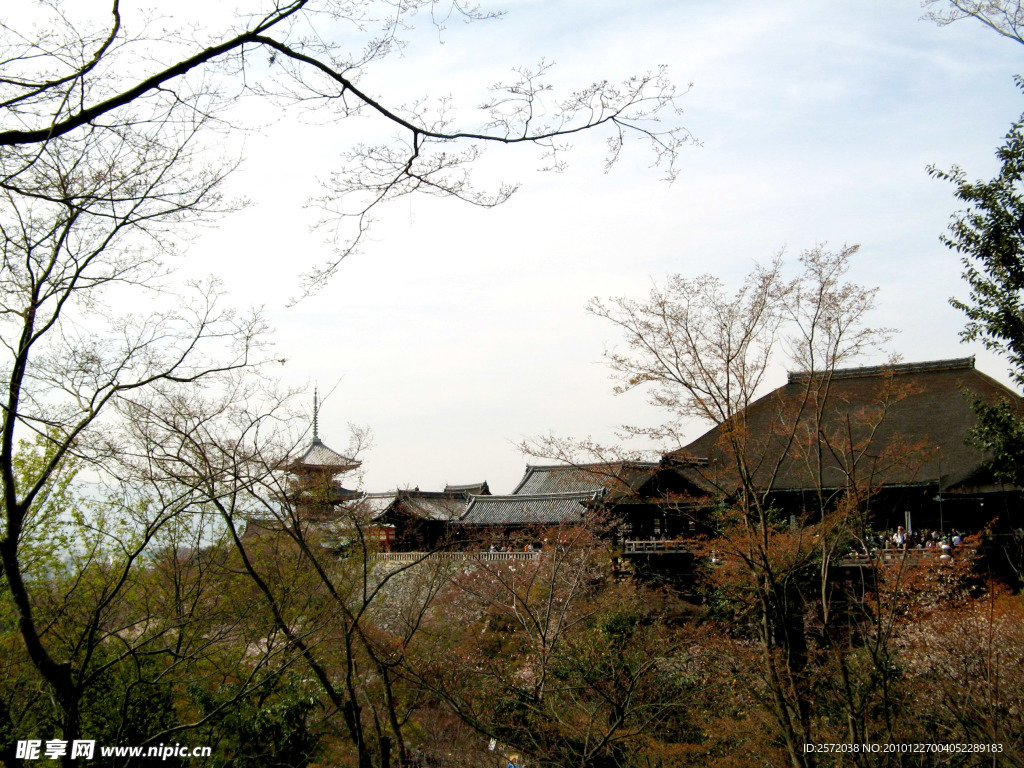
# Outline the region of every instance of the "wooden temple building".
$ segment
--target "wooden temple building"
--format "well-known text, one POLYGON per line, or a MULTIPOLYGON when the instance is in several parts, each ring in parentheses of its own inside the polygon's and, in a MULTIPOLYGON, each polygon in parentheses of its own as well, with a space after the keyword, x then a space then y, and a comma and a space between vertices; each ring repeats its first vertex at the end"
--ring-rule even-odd
POLYGON ((978 531, 996 517, 1015 528, 1024 525, 1020 490, 999 484, 985 465, 985 454, 967 441, 976 418, 972 403, 1004 400, 1023 413, 1024 402, 1017 394, 975 369, 974 358, 836 370, 827 376, 791 372, 785 384, 755 401, 729 423, 721 424, 657 462, 622 461, 579 465, 530 465, 510 495, 493 495, 485 482, 428 491, 403 489, 381 493, 356 493, 344 488, 337 478, 359 465, 323 445, 314 426, 313 441, 290 467, 301 486, 329 489, 305 495, 302 508, 311 519, 327 520, 341 508, 358 509, 385 553, 481 547, 550 526, 586 524, 616 542, 625 556, 682 553, 693 536, 714 536, 713 510, 740 491, 735 457, 743 455, 758 491, 780 515, 805 522, 847 493, 858 493, 866 525, 881 530, 897 527, 978 531))
POLYGON ((397 490, 379 493, 365 493, 352 503, 363 507, 371 522, 384 552, 399 551, 428 551, 448 546, 454 534, 453 525, 463 514, 471 498, 487 498, 491 492, 485 482, 465 485, 448 485, 441 491, 422 491, 418 488, 397 490))
POLYGON ((755 485, 775 508, 792 517, 807 519, 848 492, 856 493, 872 527, 977 531, 997 516, 1021 525, 1021 492, 998 482, 987 467, 985 454, 967 439, 977 420, 972 403, 1005 400, 1019 412, 1024 412, 1024 402, 1016 393, 975 369, 973 358, 836 370, 827 377, 791 372, 786 384, 754 402, 731 424, 719 425, 680 450, 668 454, 662 462, 670 467, 678 462, 681 473, 726 498, 740 486, 736 468, 737 444, 752 473, 755 485))

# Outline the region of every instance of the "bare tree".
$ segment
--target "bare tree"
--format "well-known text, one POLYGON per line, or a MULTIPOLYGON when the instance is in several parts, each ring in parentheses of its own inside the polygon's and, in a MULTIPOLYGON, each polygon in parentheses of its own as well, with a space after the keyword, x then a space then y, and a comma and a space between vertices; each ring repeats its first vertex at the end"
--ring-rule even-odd
MULTIPOLYGON (((107 13, 97 19, 92 8, 56 1, 19 9, 0 22, 0 323, 2 406, 0 449, 3 519, 0 529, 0 577, 24 651, 61 713, 59 729, 68 740, 80 733, 81 703, 95 682, 95 655, 132 633, 118 619, 117 607, 146 576, 149 558, 188 517, 217 510, 230 535, 232 518, 217 507, 228 470, 244 462, 277 471, 279 458, 249 452, 246 430, 216 446, 241 453, 201 468, 206 474, 164 485, 153 463, 160 454, 144 429, 131 429, 131 420, 150 413, 154 402, 196 417, 196 391, 244 400, 245 379, 269 360, 261 314, 224 309, 219 282, 181 285, 168 267, 197 224, 209 224, 241 203, 224 199, 220 188, 236 161, 218 161, 217 140, 244 120, 234 109, 244 96, 260 96, 282 106, 314 109, 325 121, 370 114, 394 141, 351 148, 320 200, 328 226, 351 220, 354 230, 340 238, 336 258, 307 276, 306 290, 320 284, 358 243, 375 205, 414 192, 454 196, 480 205, 496 205, 513 190, 480 193, 469 184, 468 169, 484 143, 537 143, 561 163, 562 137, 603 125, 610 133, 612 162, 630 134, 649 139, 669 172, 685 131, 657 120, 675 108, 675 91, 662 72, 583 88, 544 114, 538 96, 548 89, 546 68, 520 71, 514 83, 498 87, 475 121, 457 123, 446 102, 397 107, 365 85, 371 65, 399 49, 405 24, 438 8, 433 0, 376 3, 359 0, 254 0, 238 15, 220 19, 212 8, 196 25, 149 17, 112 0, 107 13), (50 584, 32 576, 32 537, 41 516, 68 514, 44 503, 56 477, 72 465, 120 492, 99 535, 67 562, 73 572, 102 572, 104 587, 82 606, 72 651, 57 638, 48 608, 50 584), (42 459, 19 469, 18 441, 36 436, 43 444, 42 459), (148 490, 144 499, 130 493, 141 481, 148 490), (367 33, 354 44, 349 32, 367 33), (117 567, 101 566, 113 556, 117 567)), ((250 419, 252 429, 268 427, 274 409, 263 400, 264 418, 250 419)), ((489 15, 454 3, 451 13, 481 20, 489 15)), ((145 631, 126 647, 136 650, 150 642, 145 631)), ((100 528, 96 520, 83 507, 80 524, 100 528)), ((300 637, 286 634, 288 648, 301 651, 300 637)), ((73 580, 66 597, 84 597, 73 580)))
POLYGON ((826 402, 830 372, 878 346, 891 334, 891 329, 867 327, 865 317, 873 307, 875 292, 844 281, 855 246, 833 253, 820 246, 800 255, 801 273, 794 279, 785 279, 781 254, 767 266, 757 265, 731 297, 720 279, 710 274, 693 279, 672 275, 664 288, 655 287, 645 302, 623 297, 608 301, 592 298, 587 311, 612 323, 623 335, 627 351, 609 350, 605 357, 618 383, 617 394, 644 387, 651 402, 666 414, 666 423, 652 427, 628 427, 627 432, 656 439, 663 444, 681 446, 694 418, 718 426, 736 465, 728 481, 743 493, 751 493, 750 507, 755 510, 764 496, 772 492, 772 478, 787 459, 799 430, 795 425, 815 406, 820 412, 826 402), (764 451, 765 435, 751 435, 745 421, 751 404, 760 396, 769 369, 783 358, 808 372, 806 392, 781 428, 782 450, 764 451))
POLYGON ((1024 10, 1016 0, 924 0, 921 6, 930 9, 924 17, 943 26, 965 18, 974 18, 1002 36, 1020 43, 1024 43, 1024 10))
POLYGON ((420 16, 484 20, 498 16, 464 4, 422 0, 403 2, 363 0, 251 0, 238 16, 219 21, 213 12, 191 24, 144 17, 113 0, 107 20, 82 18, 77 9, 57 3, 44 6, 34 25, 6 22, 0 69, 0 104, 5 110, 0 132, 0 178, 12 182, 33 166, 42 147, 78 141, 91 132, 120 141, 142 136, 170 145, 174 126, 201 122, 224 129, 239 117, 233 107, 242 95, 257 95, 281 105, 313 109, 317 119, 331 122, 363 114, 373 119, 379 135, 396 136, 388 141, 355 146, 341 154, 341 165, 331 176, 317 202, 337 244, 337 255, 305 276, 304 291, 313 290, 336 270, 341 259, 358 245, 378 204, 412 193, 451 196, 485 207, 501 203, 516 189, 507 183, 490 192, 474 188, 468 171, 486 144, 533 144, 545 148, 550 168, 563 168, 567 137, 599 127, 607 131, 609 165, 615 162, 630 136, 647 140, 669 179, 675 175, 674 157, 689 135, 674 123, 662 124, 659 119, 676 111, 676 90, 661 69, 614 83, 604 80, 577 89, 563 99, 552 98, 548 64, 518 69, 512 82, 492 86, 482 105, 470 116, 461 116, 447 98, 422 98, 409 105, 397 104, 372 86, 373 65, 402 48, 402 32, 420 16))
MULTIPOLYGON (((71 739, 78 734, 79 703, 89 682, 90 652, 68 654, 53 638, 48 620, 35 615, 47 585, 26 578, 23 543, 26 526, 55 475, 72 457, 108 480, 117 477, 116 465, 125 448, 112 439, 116 408, 157 383, 186 386, 257 364, 263 324, 258 314, 240 315, 219 307, 220 290, 215 281, 175 290, 160 259, 174 246, 173 226, 215 215, 224 208, 216 189, 226 169, 193 164, 194 140, 200 125, 176 125, 162 135, 147 133, 144 127, 123 133, 89 125, 63 140, 38 144, 30 157, 4 151, 5 176, 0 184, 0 333, 5 357, 0 365, 4 391, 0 443, 0 469, 4 516, 0 549, 3 578, 17 612, 17 624, 25 649, 63 711, 62 731, 71 739), (35 434, 46 444, 45 457, 29 475, 15 473, 18 438, 35 434), (132 313, 131 301, 145 302, 146 312, 132 313)), ((129 503, 116 518, 137 526, 120 548, 122 572, 88 613, 86 649, 103 624, 102 619, 153 536, 182 510, 178 499, 154 506, 145 520, 131 517, 129 503)))
POLYGON ((740 578, 720 582, 723 589, 731 583, 738 601, 745 602, 760 645, 767 692, 793 766, 803 766, 809 759, 800 745, 811 740, 811 685, 805 616, 814 569, 848 532, 834 523, 835 510, 849 514, 844 500, 822 495, 821 470, 826 463, 843 467, 848 489, 864 483, 856 471, 865 446, 844 443, 842 434, 824 439, 832 372, 883 341, 890 332, 866 326, 865 319, 874 302, 874 292, 844 280, 853 247, 834 253, 818 246, 800 255, 801 273, 794 279, 785 279, 781 257, 754 269, 734 295, 729 295, 721 281, 709 274, 694 280, 673 275, 664 288, 655 287, 646 302, 620 297, 609 302, 593 299, 589 311, 610 321, 625 337, 627 352, 610 351, 605 355, 622 391, 646 386, 651 401, 666 412, 666 425, 630 430, 634 434, 682 444, 681 431, 694 416, 717 426, 717 447, 727 459, 727 466, 705 470, 689 467, 719 491, 728 510, 720 522, 723 537, 714 546, 728 553, 740 578), (818 481, 820 508, 815 530, 795 531, 778 520, 772 502, 776 478, 792 461, 803 462, 818 481), (807 368, 799 394, 769 421, 754 429, 748 418, 771 366, 779 355, 807 368))
MULTIPOLYGON (((452 563, 424 553, 407 563, 386 563, 375 558, 381 546, 366 503, 341 496, 331 473, 296 474, 293 459, 302 430, 293 430, 295 420, 287 408, 287 393, 276 399, 263 389, 244 383, 215 397, 193 392, 187 399, 161 391, 133 405, 131 423, 157 486, 176 489, 211 510, 218 518, 234 569, 245 577, 260 605, 256 610, 278 634, 285 649, 301 663, 326 704, 325 724, 346 737, 359 766, 391 766, 393 748, 401 761, 406 757, 404 726, 420 702, 414 690, 410 692, 399 671, 438 592, 447 585, 452 563)), ((353 445, 348 453, 355 457, 359 446, 353 445)))
POLYGON ((132 427, 146 434, 147 456, 163 487, 180 487, 203 498, 218 513, 234 549, 231 562, 250 579, 265 616, 316 681, 336 730, 345 736, 358 765, 387 767, 424 744, 423 732, 442 703, 476 731, 552 763, 566 765, 624 764, 650 746, 661 725, 680 714, 685 675, 672 666, 671 655, 682 637, 654 616, 670 599, 609 581, 607 548, 592 531, 567 527, 544 532, 544 552, 528 559, 499 561, 464 551, 449 559, 443 548, 399 562, 376 558, 381 546, 368 510, 361 502, 340 500, 331 479, 313 474, 296 484, 290 471, 295 441, 275 431, 288 420, 265 403, 248 409, 244 394, 235 392, 220 401, 153 398, 133 411, 132 427))
POLYGON ((671 276, 664 288, 654 287, 644 303, 623 296, 609 301, 592 298, 587 311, 612 323, 624 335, 629 352, 609 351, 605 357, 619 382, 617 393, 645 386, 650 401, 670 415, 670 421, 657 436, 670 439, 685 419, 696 418, 718 424, 726 423, 746 409, 762 383, 776 343, 782 319, 781 295, 784 291, 780 258, 767 266, 754 269, 734 296, 728 296, 722 281, 709 274, 691 280, 679 275, 671 276))

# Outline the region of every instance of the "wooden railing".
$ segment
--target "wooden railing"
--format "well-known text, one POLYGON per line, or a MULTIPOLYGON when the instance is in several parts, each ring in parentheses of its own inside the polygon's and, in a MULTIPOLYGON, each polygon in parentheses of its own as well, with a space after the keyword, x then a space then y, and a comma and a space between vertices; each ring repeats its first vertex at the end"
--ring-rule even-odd
POLYGON ((688 541, 677 539, 668 540, 652 539, 642 539, 638 540, 624 540, 624 554, 655 554, 678 553, 687 553, 691 551, 688 541))
POLYGON ((914 548, 902 549, 898 548, 876 549, 869 553, 851 553, 839 559, 839 565, 844 566, 883 564, 889 565, 903 563, 911 564, 938 563, 951 559, 959 559, 975 553, 976 548, 971 546, 957 546, 946 552, 940 547, 914 548))
POLYGON ((470 552, 464 551, 449 551, 421 552, 401 552, 379 553, 373 555, 372 559, 394 562, 402 562, 406 563, 429 559, 492 561, 507 561, 511 560, 528 561, 539 559, 542 555, 542 551, 513 551, 509 552, 491 551, 470 552))

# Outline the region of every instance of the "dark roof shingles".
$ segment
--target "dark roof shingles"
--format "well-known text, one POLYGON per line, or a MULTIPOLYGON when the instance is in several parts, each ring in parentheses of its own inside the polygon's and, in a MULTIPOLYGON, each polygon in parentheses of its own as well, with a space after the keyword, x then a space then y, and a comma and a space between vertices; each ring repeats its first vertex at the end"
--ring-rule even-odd
MULTIPOLYGON (((1003 398, 1023 411, 1021 397, 974 368, 973 358, 839 370, 828 379, 791 373, 788 383, 754 402, 742 415, 749 462, 756 466, 755 480, 765 485, 778 462, 778 472, 771 486, 777 491, 816 488, 815 449, 822 444, 821 485, 826 488, 846 486, 849 449, 852 442, 864 454, 857 469, 861 478, 874 471, 877 485, 921 485, 939 482, 943 491, 978 474, 985 458, 978 449, 964 442, 977 420, 971 406, 972 398, 988 402, 1003 398), (791 429, 783 425, 794 421, 804 397, 810 393, 792 449, 780 463, 779 458, 791 429), (827 385, 827 396, 817 397, 824 402, 821 436, 813 436, 810 415, 815 412, 815 393, 827 385)), ((721 424, 667 458, 708 457, 708 466, 690 468, 727 491, 732 479, 733 456, 725 444, 726 429, 721 424)))
POLYGON ((569 524, 583 522, 587 504, 595 500, 600 493, 593 491, 552 494, 524 494, 504 496, 473 496, 465 512, 458 521, 461 525, 476 526, 529 525, 546 525, 569 524))
POLYGON ((328 469, 338 471, 348 471, 361 465, 359 461, 344 456, 331 449, 318 439, 314 438, 304 452, 293 462, 296 468, 328 469))
POLYGON ((529 495, 559 493, 577 493, 598 491, 621 492, 628 489, 635 491, 657 470, 659 464, 644 462, 611 462, 576 465, 528 465, 523 478, 511 495, 529 495))

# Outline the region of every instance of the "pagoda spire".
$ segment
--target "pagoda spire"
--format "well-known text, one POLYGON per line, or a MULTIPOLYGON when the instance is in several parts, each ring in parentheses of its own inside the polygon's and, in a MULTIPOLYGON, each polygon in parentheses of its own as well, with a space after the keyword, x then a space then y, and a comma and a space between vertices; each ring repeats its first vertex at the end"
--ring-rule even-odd
POLYGON ((315 385, 314 390, 313 419, 313 441, 319 441, 318 430, 318 412, 319 408, 318 393, 318 389, 315 385))
POLYGON ((360 466, 360 462, 355 459, 346 457, 332 450, 319 439, 319 412, 321 404, 318 387, 314 386, 314 393, 312 432, 312 439, 302 455, 291 463, 292 471, 300 473, 307 472, 326 472, 331 475, 350 471, 360 466))

